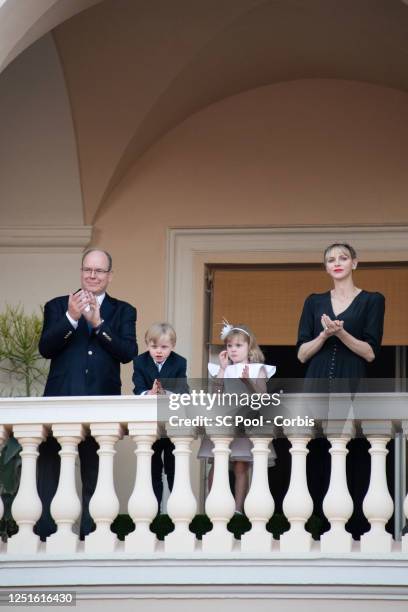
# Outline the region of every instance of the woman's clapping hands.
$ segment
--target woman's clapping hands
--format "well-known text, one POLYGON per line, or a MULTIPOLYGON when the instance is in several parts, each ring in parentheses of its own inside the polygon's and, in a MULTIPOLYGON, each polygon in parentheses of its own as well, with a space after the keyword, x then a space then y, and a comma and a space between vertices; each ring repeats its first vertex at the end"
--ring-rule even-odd
POLYGON ((343 329, 343 325, 345 323, 341 320, 331 320, 329 316, 324 313, 321 318, 321 321, 323 329, 323 333, 325 337, 329 337, 338 334, 343 329))

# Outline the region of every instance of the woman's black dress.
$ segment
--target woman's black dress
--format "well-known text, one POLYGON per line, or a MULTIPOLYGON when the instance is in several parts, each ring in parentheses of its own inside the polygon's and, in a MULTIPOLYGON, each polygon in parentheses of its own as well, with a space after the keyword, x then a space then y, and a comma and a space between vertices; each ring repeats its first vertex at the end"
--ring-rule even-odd
MULTIPOLYGON (((362 290, 344 311, 336 315, 333 311, 330 292, 310 295, 305 302, 299 325, 297 348, 315 338, 322 332, 321 315, 326 314, 333 320, 343 320, 344 329, 357 339, 367 342, 372 348, 376 357, 379 353, 382 337, 385 306, 384 296, 379 293, 362 290)), ((342 392, 364 390, 364 386, 359 386, 359 382, 366 377, 367 362, 348 348, 335 336, 330 336, 320 350, 309 360, 306 373, 305 392, 342 392)), ((354 512, 346 527, 356 538, 369 529, 369 524, 362 511, 362 503, 368 488, 370 473, 369 443, 364 438, 352 439, 348 445, 349 452, 347 456, 347 476, 348 486, 354 502, 354 512)), ((329 487, 331 462, 329 452, 330 445, 325 438, 317 438, 310 443, 307 465, 308 484, 314 503, 314 513, 323 519, 322 503, 329 487)))
MULTIPOLYGON (((333 320, 342 320, 344 324, 344 329, 357 339, 367 342, 372 348, 375 355, 379 352, 382 338, 385 300, 383 294, 362 290, 342 313, 335 315, 333 311, 330 292, 310 295, 305 302, 299 326, 297 347, 316 338, 322 332, 321 315, 326 314, 333 320)), ((326 341, 321 349, 309 360, 306 374, 306 378, 331 380, 338 379, 360 379, 366 376, 366 361, 348 348, 335 336, 331 336, 326 341)))

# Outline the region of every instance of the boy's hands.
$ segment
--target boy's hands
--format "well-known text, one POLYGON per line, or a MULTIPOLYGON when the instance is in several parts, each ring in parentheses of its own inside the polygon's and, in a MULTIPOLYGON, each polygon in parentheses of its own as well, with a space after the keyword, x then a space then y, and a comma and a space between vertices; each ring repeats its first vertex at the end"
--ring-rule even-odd
POLYGON ((156 380, 157 386, 157 393, 161 395, 165 395, 166 393, 162 386, 160 381, 158 380, 156 380))
POLYGON ((165 395, 165 391, 162 386, 159 380, 155 378, 152 388, 146 393, 149 395, 165 395))

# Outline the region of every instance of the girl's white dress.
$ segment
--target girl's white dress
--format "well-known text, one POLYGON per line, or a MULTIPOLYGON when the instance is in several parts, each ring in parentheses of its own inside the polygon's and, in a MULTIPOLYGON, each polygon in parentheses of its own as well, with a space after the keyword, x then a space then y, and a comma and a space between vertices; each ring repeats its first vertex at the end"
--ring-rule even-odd
MULTIPOLYGON (((238 461, 253 462, 253 457, 251 451, 253 444, 245 434, 238 433, 230 445, 230 461, 238 461)), ((224 386, 223 391, 226 393, 237 392, 238 388, 237 386, 245 365, 244 363, 227 365, 224 375, 224 386), (228 384, 228 379, 234 379, 234 382, 228 384)), ((276 371, 276 367, 260 363, 249 363, 249 378, 254 379, 259 378, 260 370, 263 368, 266 374, 266 379, 272 378, 276 371)), ((208 436, 204 436, 202 440, 201 444, 197 457, 201 459, 213 459, 213 451, 214 445, 208 436)), ((208 370, 211 377, 216 377, 220 368, 218 364, 208 363, 208 370)), ((271 452, 268 459, 269 468, 275 464, 276 455, 271 441, 269 448, 271 452)), ((242 384, 242 393, 248 393, 248 389, 243 381, 242 384)))

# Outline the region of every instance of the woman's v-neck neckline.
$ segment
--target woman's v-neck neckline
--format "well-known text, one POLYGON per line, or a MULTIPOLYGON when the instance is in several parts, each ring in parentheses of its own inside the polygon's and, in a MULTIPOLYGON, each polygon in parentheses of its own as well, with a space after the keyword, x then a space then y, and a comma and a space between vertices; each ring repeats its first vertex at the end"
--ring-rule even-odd
POLYGON ((337 314, 334 311, 333 305, 332 301, 331 290, 329 290, 328 295, 331 309, 332 313, 336 319, 348 311, 355 302, 360 295, 364 292, 364 289, 361 289, 359 293, 357 294, 346 308, 337 314))

